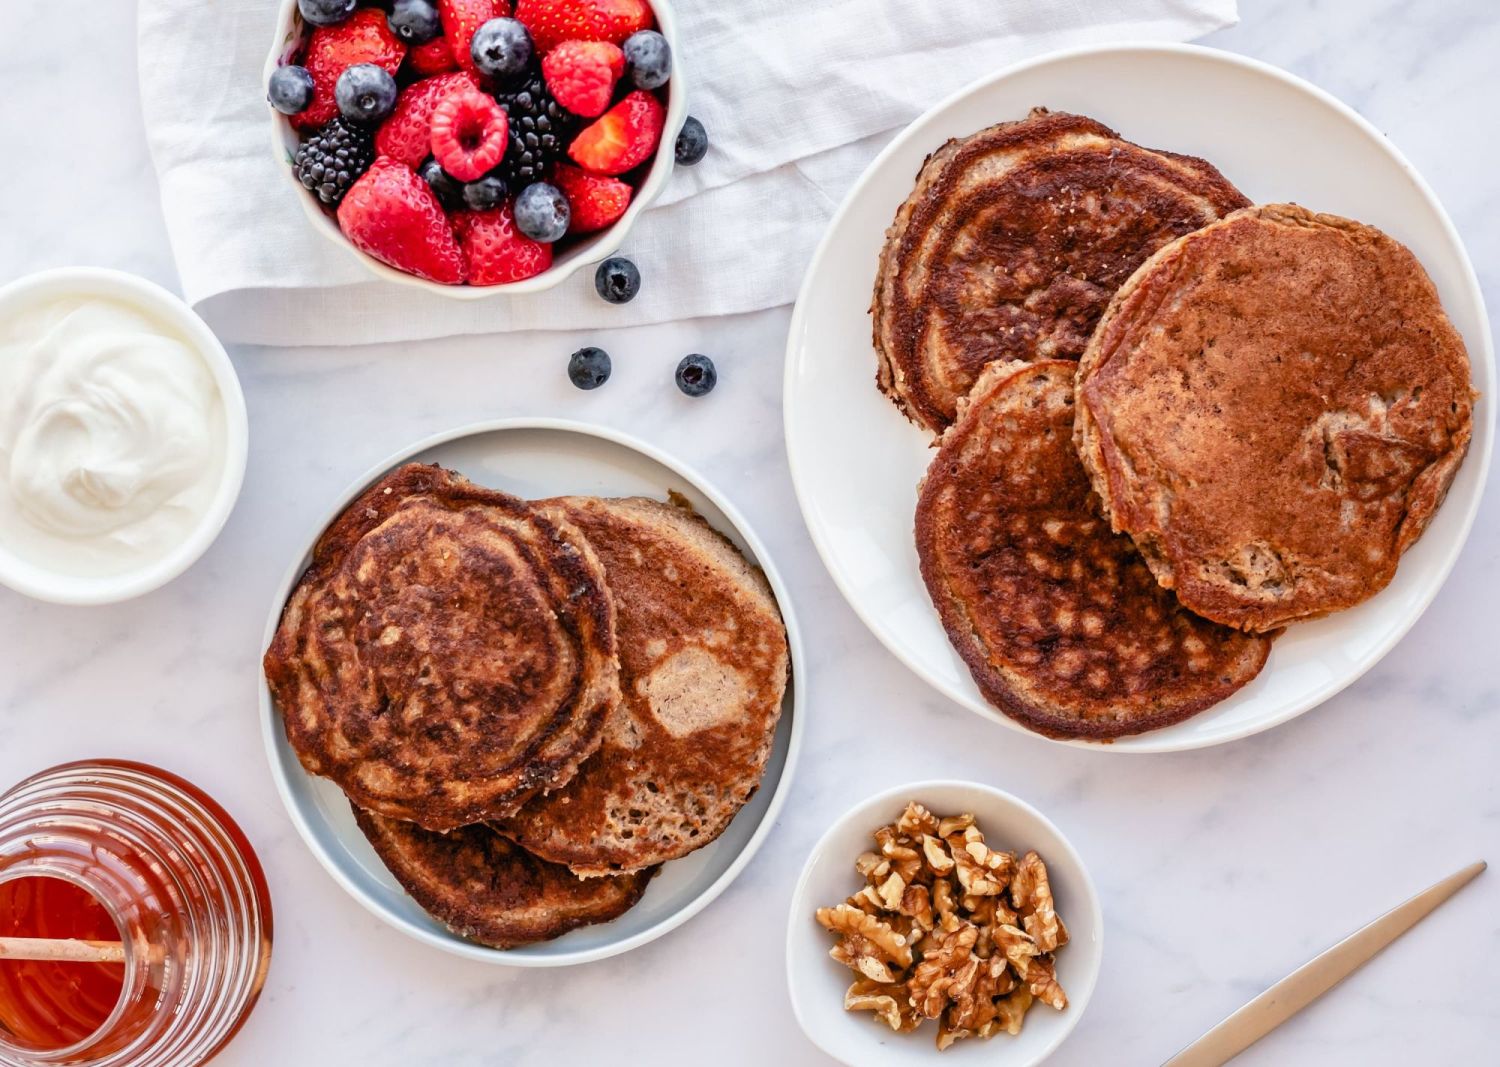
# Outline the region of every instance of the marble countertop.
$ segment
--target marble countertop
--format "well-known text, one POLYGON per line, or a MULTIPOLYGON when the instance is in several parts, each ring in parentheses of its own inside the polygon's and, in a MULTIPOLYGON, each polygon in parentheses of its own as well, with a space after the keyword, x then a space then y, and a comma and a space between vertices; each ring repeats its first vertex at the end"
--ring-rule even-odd
MULTIPOLYGON (((830 1063, 799 1032, 785 993, 782 937, 792 886, 811 845, 834 817, 866 795, 907 779, 978 777, 1021 795, 1051 815, 1087 859, 1105 902, 1107 934, 1102 980, 1078 1031, 1051 1062, 1064 1066, 1158 1063, 1284 973, 1404 897, 1478 857, 1500 860, 1500 678, 1488 610, 1500 582, 1500 511, 1491 492, 1450 582, 1409 636, 1364 680, 1302 719, 1235 745, 1171 756, 1124 758, 1057 746, 998 729, 931 692, 880 647, 835 592, 798 517, 781 444, 780 385, 787 310, 593 335, 517 335, 360 349, 235 349, 254 427, 244 494, 222 537, 190 574, 149 598, 102 609, 45 606, 0 590, 0 784, 63 760, 105 755, 154 761, 206 785, 240 820, 264 859, 276 903, 276 952, 262 1003, 219 1063, 557 1064, 630 1056, 661 1064, 830 1063), (258 648, 272 590, 329 499, 374 462, 418 437, 478 418, 554 412, 628 429, 689 460, 727 490, 768 544, 793 592, 809 648, 807 730, 800 775, 772 837, 732 888, 691 923, 643 949, 597 964, 555 971, 517 971, 459 960, 405 938, 358 908, 315 862, 285 815, 264 762, 255 705, 258 648), (615 355, 616 378, 598 393, 578 394, 561 373, 566 354, 582 342, 604 344, 615 355), (718 392, 697 403, 675 394, 670 372, 685 351, 711 352, 722 371, 718 392)), ((133 4, 59 0, 10 11, 0 61, 8 75, 0 141, 12 147, 0 214, 0 281, 49 265, 113 265, 176 286, 135 95, 133 4)), ((1389 134, 1433 184, 1464 236, 1491 304, 1500 294, 1500 142, 1488 135, 1500 89, 1500 18, 1492 1, 1241 0, 1241 24, 1207 42, 1281 65, 1342 97, 1389 134)), ((1342 987, 1242 1058, 1250 1065, 1492 1063, 1500 1046, 1500 873, 1492 871, 1342 987)))

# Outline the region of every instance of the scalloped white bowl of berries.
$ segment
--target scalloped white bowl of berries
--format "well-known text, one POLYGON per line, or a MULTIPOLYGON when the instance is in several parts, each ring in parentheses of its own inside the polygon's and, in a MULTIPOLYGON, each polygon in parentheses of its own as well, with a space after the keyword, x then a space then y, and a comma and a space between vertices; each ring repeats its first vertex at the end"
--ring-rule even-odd
POLYGON ((675 24, 665 0, 283 0, 276 40, 265 69, 265 89, 275 122, 273 147, 316 230, 352 251, 376 276, 458 298, 543 290, 618 250, 637 215, 660 193, 677 162, 696 163, 707 147, 701 125, 687 118, 682 80, 674 62, 675 24))

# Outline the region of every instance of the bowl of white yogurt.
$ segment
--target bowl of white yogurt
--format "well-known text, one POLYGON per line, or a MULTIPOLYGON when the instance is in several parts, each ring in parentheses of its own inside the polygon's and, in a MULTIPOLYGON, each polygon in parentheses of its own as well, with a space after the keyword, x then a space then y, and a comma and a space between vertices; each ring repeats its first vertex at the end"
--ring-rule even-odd
POLYGON ((243 395, 229 356, 207 325, 173 294, 135 275, 97 268, 64 268, 27 276, 0 288, 0 583, 33 598, 64 604, 109 604, 150 592, 181 574, 206 551, 228 519, 242 485, 248 446, 248 423, 243 395))

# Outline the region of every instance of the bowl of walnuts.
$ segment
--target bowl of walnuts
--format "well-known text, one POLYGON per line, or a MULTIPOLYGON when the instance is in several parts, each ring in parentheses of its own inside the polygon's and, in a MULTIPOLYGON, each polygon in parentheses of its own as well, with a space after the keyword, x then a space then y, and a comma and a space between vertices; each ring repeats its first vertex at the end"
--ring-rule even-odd
POLYGON ((912 783, 872 796, 841 817, 814 848, 793 895, 787 942, 788 984, 794 1011, 809 1039, 840 1062, 868 1067, 898 1067, 932 1060, 984 1062, 1002 1067, 1027 1067, 1044 1061, 1074 1029, 1097 983, 1102 955, 1102 913, 1096 889, 1077 853, 1058 829, 1035 809, 1003 791, 978 783, 948 780, 912 783))

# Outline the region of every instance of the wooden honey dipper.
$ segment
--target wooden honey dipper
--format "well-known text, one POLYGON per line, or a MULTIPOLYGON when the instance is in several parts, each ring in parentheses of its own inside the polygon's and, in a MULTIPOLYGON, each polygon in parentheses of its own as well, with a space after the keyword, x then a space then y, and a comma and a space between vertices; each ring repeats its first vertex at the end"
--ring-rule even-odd
MULTIPOLYGON (((125 963, 126 948, 123 942, 113 941, 12 937, 0 937, 0 959, 53 962, 106 963, 125 963)), ((148 945, 145 957, 151 963, 160 962, 163 957, 162 948, 148 945)))

